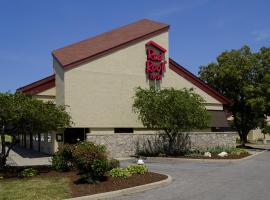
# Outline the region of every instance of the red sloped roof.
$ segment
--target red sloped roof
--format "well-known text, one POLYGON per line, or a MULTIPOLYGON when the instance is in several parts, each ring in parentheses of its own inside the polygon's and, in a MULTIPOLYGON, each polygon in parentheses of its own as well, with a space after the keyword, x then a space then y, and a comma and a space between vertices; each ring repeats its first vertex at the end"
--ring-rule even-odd
POLYGON ((231 103, 231 101, 219 93, 208 85, 203 81, 193 74, 186 69, 182 66, 170 58, 169 61, 169 68, 178 74, 192 83, 211 96, 221 102, 226 105, 231 103))
POLYGON ((166 31, 169 29, 169 25, 162 23, 146 19, 138 21, 102 34, 79 42, 56 50, 52 52, 53 57, 58 61, 61 66, 65 69, 71 68, 95 58, 114 51, 147 38, 148 38, 166 31))
POLYGON ((22 93, 34 95, 42 92, 51 88, 55 87, 55 75, 52 75, 45 78, 32 83, 17 89, 16 91, 18 92, 22 92, 22 93))

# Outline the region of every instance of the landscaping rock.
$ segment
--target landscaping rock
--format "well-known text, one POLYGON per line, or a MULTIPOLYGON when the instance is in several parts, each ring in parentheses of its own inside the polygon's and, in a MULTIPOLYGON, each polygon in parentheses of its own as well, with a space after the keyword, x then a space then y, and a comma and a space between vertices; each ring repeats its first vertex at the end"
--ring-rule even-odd
POLYGON ((223 157, 228 156, 228 153, 226 152, 220 152, 222 153, 218 154, 218 156, 223 157))
POLYGON ((205 152, 204 155, 204 157, 211 157, 212 156, 210 152, 205 152))
POLYGON ((144 161, 141 159, 140 158, 137 162, 137 164, 142 165, 144 165, 144 161))

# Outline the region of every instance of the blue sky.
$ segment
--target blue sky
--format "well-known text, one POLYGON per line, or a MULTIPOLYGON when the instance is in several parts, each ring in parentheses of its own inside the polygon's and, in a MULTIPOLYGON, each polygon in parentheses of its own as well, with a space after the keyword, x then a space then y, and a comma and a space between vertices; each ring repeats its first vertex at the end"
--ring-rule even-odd
POLYGON ((199 65, 205 65, 215 60, 216 56, 223 51, 241 47, 246 44, 256 51, 263 46, 270 47, 270 0, 264 0, 142 0, 45 0, 0 0, 0 92, 9 91, 13 92, 17 88, 37 80, 53 73, 51 51, 64 46, 143 18, 147 18, 170 24, 170 57, 197 75, 199 65))

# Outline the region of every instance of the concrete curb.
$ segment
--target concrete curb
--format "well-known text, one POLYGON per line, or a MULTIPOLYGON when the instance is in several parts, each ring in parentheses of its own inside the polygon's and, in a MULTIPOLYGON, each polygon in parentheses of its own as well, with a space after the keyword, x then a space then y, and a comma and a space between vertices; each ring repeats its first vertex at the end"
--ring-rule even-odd
POLYGON ((267 151, 268 150, 263 150, 265 151, 257 152, 255 153, 243 158, 239 159, 197 159, 181 158, 176 158, 160 157, 147 157, 146 162, 147 164, 147 161, 151 161, 166 160, 176 160, 190 162, 194 161, 195 162, 237 162, 250 159, 263 153, 267 151))
POLYGON ((169 175, 165 174, 167 177, 167 179, 160 181, 142 185, 124 189, 108 192, 97 194, 86 196, 79 197, 67 199, 68 200, 98 200, 107 199, 120 196, 127 195, 153 189, 168 185, 169 184, 173 181, 172 177, 169 175))

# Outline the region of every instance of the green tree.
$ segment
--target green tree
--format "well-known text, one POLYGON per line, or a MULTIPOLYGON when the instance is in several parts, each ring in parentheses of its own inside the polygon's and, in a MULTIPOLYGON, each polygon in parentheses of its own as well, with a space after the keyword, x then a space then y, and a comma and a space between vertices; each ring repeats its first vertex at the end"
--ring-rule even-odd
POLYGON ((217 58, 217 61, 201 67, 199 72, 200 78, 233 102, 227 107, 228 111, 232 113, 233 119, 232 126, 236 129, 240 137, 242 146, 244 146, 247 141, 247 136, 250 131, 251 130, 262 125, 269 114, 270 84, 270 48, 261 48, 259 52, 253 53, 248 46, 243 46, 242 48, 221 53, 217 58))
POLYGON ((173 147, 176 139, 179 134, 189 131, 193 129, 199 129, 207 127, 209 120, 209 116, 203 104, 203 99, 197 94, 196 94, 191 90, 184 89, 182 90, 178 90, 171 88, 169 89, 157 90, 153 88, 149 89, 143 89, 139 87, 136 91, 135 96, 133 107, 134 112, 137 113, 139 118, 142 122, 145 127, 159 130, 162 134, 167 136, 168 140, 168 147, 167 154, 174 154, 174 149, 173 147))
POLYGON ((42 133, 54 131, 62 132, 63 130, 71 125, 71 118, 65 110, 65 106, 57 106, 51 102, 43 102, 34 98, 33 97, 18 93, 14 94, 6 93, 0 93, 0 125, 1 143, 0 164, 0 168, 5 166, 7 158, 12 147, 15 143, 15 138, 18 133, 25 134, 30 134, 30 141, 32 138, 32 134, 35 133, 42 133), (9 135, 13 136, 11 145, 6 145, 5 135, 9 135))
POLYGON ((263 125, 262 123, 261 130, 262 134, 263 132, 264 138, 263 143, 266 144, 267 144, 266 138, 266 134, 270 134, 270 126, 266 120, 263 125))

